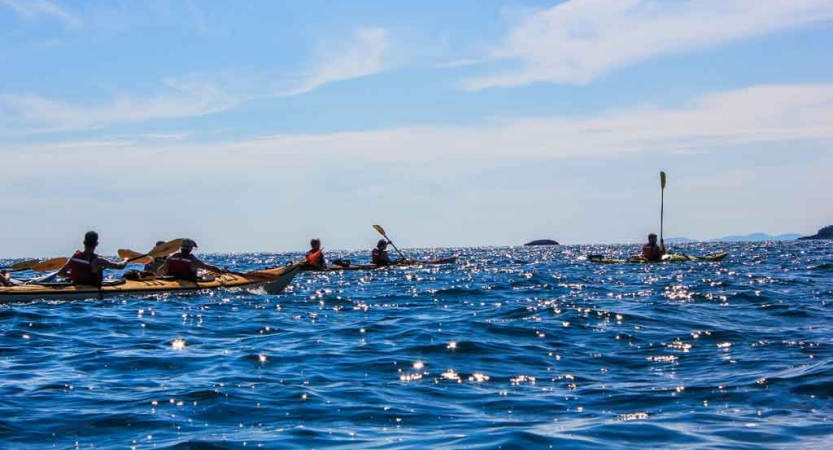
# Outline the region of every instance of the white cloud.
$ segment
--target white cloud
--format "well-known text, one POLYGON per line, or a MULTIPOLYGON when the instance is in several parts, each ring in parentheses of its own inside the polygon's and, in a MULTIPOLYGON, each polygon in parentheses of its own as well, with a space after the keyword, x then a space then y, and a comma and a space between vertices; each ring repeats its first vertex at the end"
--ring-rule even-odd
POLYGON ((303 81, 299 87, 280 94, 278 96, 292 96, 310 92, 325 84, 350 79, 360 78, 378 73, 385 69, 385 58, 388 44, 386 31, 382 28, 362 28, 357 30, 352 38, 346 42, 335 44, 329 42, 320 44, 316 61, 316 66, 309 77, 303 81))
MULTIPOLYGON (((395 161, 428 162, 443 158, 475 157, 480 160, 523 159, 532 160, 574 158, 607 158, 647 152, 688 152, 713 151, 734 146, 763 143, 797 141, 833 141, 833 84, 812 84, 808 85, 765 85, 707 95, 696 99, 684 106, 671 108, 649 105, 611 111, 585 118, 557 116, 544 118, 517 118, 476 126, 433 126, 307 135, 280 135, 216 144, 193 144, 185 138, 173 143, 139 142, 137 148, 146 144, 169 155, 181 153, 213 157, 199 159, 218 163, 215 169, 237 166, 238 162, 222 163, 222 155, 244 153, 273 157, 284 165, 290 162, 285 156, 310 157, 359 157, 377 161, 395 161)), ((55 114, 61 118, 74 112, 70 109, 55 114)), ((265 164, 264 170, 271 172, 273 167, 265 164)), ((251 167, 256 172, 261 167, 251 167)), ((45 148, 56 148, 51 144, 45 148)), ((109 113, 120 114, 108 109, 109 113)))
POLYGON ((464 87, 469 90, 524 85, 537 82, 548 82, 568 84, 586 84, 614 70, 659 56, 699 49, 812 23, 833 20, 833 0, 692 0, 678 1, 656 0, 571 0, 549 9, 532 14, 518 24, 510 33, 505 43, 490 54, 492 60, 520 63, 520 68, 489 76, 466 80, 464 87))
POLYGON ((171 78, 164 81, 169 88, 169 92, 148 98, 125 95, 118 96, 110 101, 102 104, 80 104, 51 99, 36 95, 0 95, 0 106, 4 106, 16 117, 41 127, 38 131, 55 131, 101 127, 110 124, 149 121, 147 120, 177 118, 204 115, 228 110, 238 103, 239 99, 224 92, 211 83, 189 81, 171 78))
POLYGON ((84 23, 80 18, 58 5, 57 3, 46 0, 29 0, 25 1, 11 0, 0 0, 0 4, 4 4, 12 9, 25 19, 30 20, 42 17, 49 17, 57 19, 64 23, 67 28, 74 29, 81 27, 84 23))

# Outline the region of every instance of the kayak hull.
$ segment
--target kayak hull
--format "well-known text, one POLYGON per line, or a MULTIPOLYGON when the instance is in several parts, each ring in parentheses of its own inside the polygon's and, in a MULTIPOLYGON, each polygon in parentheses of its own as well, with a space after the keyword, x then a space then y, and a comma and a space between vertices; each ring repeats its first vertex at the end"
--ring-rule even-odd
POLYGON ((716 262, 721 261, 728 255, 728 251, 701 256, 697 256, 681 254, 671 254, 667 255, 660 261, 648 261, 639 257, 632 257, 628 259, 615 259, 600 257, 595 257, 599 255, 592 255, 588 256, 588 261, 600 264, 657 264, 699 261, 716 262))
POLYGON ((277 294, 284 290, 301 269, 300 263, 287 266, 261 270, 240 274, 227 273, 216 276, 213 280, 196 282, 184 280, 160 279, 142 281, 126 280, 117 284, 98 287, 60 283, 44 284, 29 284, 7 287, 0 287, 0 304, 5 303, 39 300, 66 300, 99 299, 126 295, 135 296, 163 294, 172 294, 224 288, 237 288, 254 289, 261 288, 270 294, 277 294))
POLYGON ((320 270, 309 267, 303 267, 302 271, 325 272, 358 271, 364 271, 382 269, 390 267, 408 267, 430 265, 435 265, 452 264, 456 263, 458 256, 431 260, 416 261, 388 266, 382 266, 370 264, 368 265, 351 265, 346 267, 334 266, 329 267, 323 270, 320 270))

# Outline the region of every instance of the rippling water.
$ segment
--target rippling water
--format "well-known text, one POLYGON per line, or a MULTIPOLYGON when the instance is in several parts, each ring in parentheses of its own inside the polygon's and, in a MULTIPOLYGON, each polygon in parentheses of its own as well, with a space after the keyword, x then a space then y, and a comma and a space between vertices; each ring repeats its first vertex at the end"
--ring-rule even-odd
MULTIPOLYGON (((831 448, 833 440, 833 263, 830 242, 753 244, 695 245, 676 247, 697 255, 726 249, 732 253, 724 262, 657 265, 594 265, 581 257, 589 252, 623 256, 634 249, 618 246, 543 248, 435 249, 409 252, 422 258, 461 254, 458 265, 362 272, 301 274, 282 296, 228 290, 185 295, 65 302, 40 302, 0 306, 0 448, 194 449, 259 448, 731 448, 831 448)), ((299 255, 244 254, 207 257, 211 262, 243 269, 289 261, 299 255)), ((342 253, 328 255, 360 261, 364 255, 342 253)))

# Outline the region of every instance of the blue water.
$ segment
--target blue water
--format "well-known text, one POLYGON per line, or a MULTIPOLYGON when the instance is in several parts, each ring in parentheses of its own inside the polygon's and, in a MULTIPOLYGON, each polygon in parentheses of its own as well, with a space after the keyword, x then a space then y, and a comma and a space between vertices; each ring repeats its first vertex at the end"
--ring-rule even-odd
MULTIPOLYGON (((833 244, 821 242, 679 246, 693 255, 727 249, 731 254, 724 262, 659 265, 594 265, 581 257, 589 252, 623 256, 634 248, 615 246, 544 248, 439 249, 409 252, 418 258, 462 254, 458 265, 365 272, 301 274, 286 293, 274 297, 258 293, 219 291, 185 295, 65 302, 39 302, 0 306, 0 448, 157 449, 306 448, 726 448, 833 448, 833 244)), ((205 259, 242 270, 288 261, 298 254, 211 255, 205 259)), ((329 254, 360 261, 364 254, 329 254)))

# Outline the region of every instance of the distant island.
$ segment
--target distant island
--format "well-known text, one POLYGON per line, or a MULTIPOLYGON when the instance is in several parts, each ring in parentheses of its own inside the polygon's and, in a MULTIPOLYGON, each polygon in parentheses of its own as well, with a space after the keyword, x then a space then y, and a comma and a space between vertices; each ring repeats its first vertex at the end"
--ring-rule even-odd
POLYGON ((793 233, 774 235, 763 233, 752 233, 745 235, 732 235, 719 238, 704 240, 700 240, 683 237, 678 237, 665 239, 665 243, 674 243, 678 244, 683 243, 706 242, 753 242, 776 241, 793 241, 801 238, 804 235, 793 233))
POLYGON ((816 235, 803 237, 799 238, 799 240, 816 240, 829 239, 833 239, 833 225, 832 225, 821 228, 816 235))
POLYGON ((753 233, 746 235, 736 235, 728 236, 710 240, 713 242, 751 242, 774 241, 791 241, 796 240, 802 237, 802 234, 791 233, 787 234, 771 235, 763 233, 753 233))
POLYGON ((548 239, 542 239, 540 240, 534 240, 523 245, 528 246, 554 246, 561 245, 556 241, 548 239))

